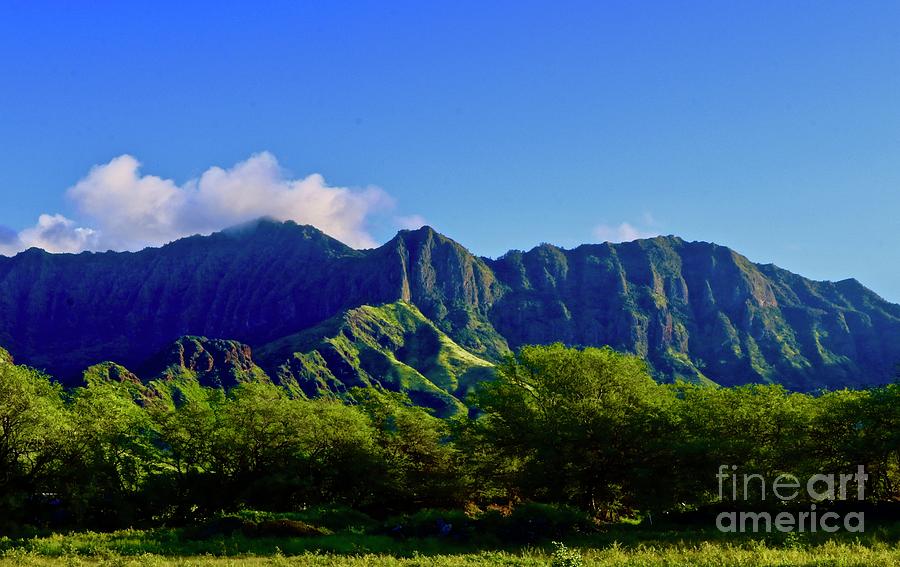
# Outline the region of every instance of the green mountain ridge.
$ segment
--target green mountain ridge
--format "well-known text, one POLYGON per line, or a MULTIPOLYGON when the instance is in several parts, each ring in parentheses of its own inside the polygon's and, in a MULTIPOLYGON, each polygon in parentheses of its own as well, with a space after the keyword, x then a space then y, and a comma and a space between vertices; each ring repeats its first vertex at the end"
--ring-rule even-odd
POLYGON ((464 401, 476 384, 493 376, 493 364, 477 357, 458 345, 442 332, 413 305, 400 301, 380 306, 362 306, 300 333, 282 338, 258 349, 255 357, 268 371, 257 364, 249 346, 233 341, 191 336, 182 337, 154 357, 135 374, 120 364, 109 361, 90 366, 82 375, 86 384, 110 381, 124 384, 135 397, 165 395, 174 398, 192 395, 200 387, 228 389, 247 382, 277 382, 299 397, 344 396, 354 387, 377 387, 406 394, 418 405, 431 408, 442 418, 469 411, 464 401))
MULTIPOLYGON (((459 348, 486 362, 496 362, 512 349, 527 344, 605 345, 644 356, 661 382, 679 379, 727 385, 776 382, 802 392, 891 382, 900 356, 900 306, 887 302, 854 280, 817 283, 772 265, 757 265, 729 248, 669 236, 618 244, 586 244, 570 250, 545 244, 528 251, 512 251, 497 259, 481 258, 430 228, 402 232, 377 249, 354 250, 308 226, 262 220, 206 237, 198 236, 135 253, 50 254, 35 249, 0 261, 0 341, 20 362, 44 369, 70 384, 86 367, 110 359, 137 369, 183 336, 212 337, 250 346, 262 355, 258 363, 277 382, 279 373, 310 393, 339 392, 355 383, 420 384, 423 393, 432 385, 458 401, 462 395, 426 366, 406 356, 407 326, 418 317, 365 311, 403 302, 422 316, 416 328, 433 327, 459 348)), ((238 379, 227 373, 214 378, 224 385, 238 379)))
POLYGON ((494 325, 512 347, 545 341, 541 337, 554 336, 569 344, 608 345, 643 356, 651 362, 659 379, 687 378, 692 381, 712 380, 723 385, 775 381, 796 390, 857 386, 890 380, 894 363, 900 359, 900 306, 890 304, 860 285, 849 282, 815 282, 770 265, 760 267, 728 248, 701 242, 688 243, 677 237, 659 237, 622 244, 584 245, 568 251, 547 244, 527 252, 512 252, 492 263, 492 267, 511 287, 492 312, 494 325))

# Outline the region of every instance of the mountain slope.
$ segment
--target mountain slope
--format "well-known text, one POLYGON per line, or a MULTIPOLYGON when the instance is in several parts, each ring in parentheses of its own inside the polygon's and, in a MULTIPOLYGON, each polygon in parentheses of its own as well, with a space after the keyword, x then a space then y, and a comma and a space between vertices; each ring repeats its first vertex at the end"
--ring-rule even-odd
MULTIPOLYGON (((361 307, 407 302, 451 341, 482 360, 494 361, 521 344, 561 341, 576 345, 609 345, 647 357, 659 378, 721 383, 778 382, 799 390, 881 383, 891 380, 900 355, 900 306, 890 304, 852 280, 834 283, 811 281, 774 266, 757 265, 726 247, 667 236, 621 244, 584 245, 569 251, 546 244, 527 252, 513 251, 496 260, 478 258, 457 243, 427 228, 402 232, 378 249, 356 251, 310 227, 263 220, 206 237, 193 237, 137 253, 55 255, 32 249, 12 258, 0 257, 0 342, 21 362, 45 369, 64 380, 76 380, 87 366, 109 359, 134 369, 185 334, 230 339, 266 352, 274 342, 289 336, 299 342, 281 362, 263 361, 270 373, 296 352, 314 358, 323 339, 344 336, 342 314, 361 307)), ((372 380, 388 379, 376 372, 363 369, 372 380)), ((326 387, 331 379, 325 372, 316 388, 326 387)), ((311 369, 322 367, 319 360, 306 360, 311 369)), ((429 381, 428 374, 403 362, 429 381)), ((369 343, 354 339, 355 350, 369 343)), ((391 356, 403 363, 391 346, 391 356)))
POLYGON ((689 243, 674 237, 660 237, 621 244, 586 245, 567 251, 546 244, 527 252, 511 252, 490 265, 510 289, 491 311, 491 321, 512 347, 556 337, 567 343, 589 345, 605 344, 640 354, 652 362, 661 378, 709 379, 727 385, 755 382, 778 382, 800 390, 868 384, 888 380, 894 364, 900 360, 900 306, 888 303, 858 284, 813 282, 772 266, 758 266, 728 248, 702 242, 689 243))
POLYGON ((12 258, 0 258, 0 341, 26 362, 65 378, 77 377, 85 366, 109 358, 133 368, 179 337, 190 334, 235 339, 247 343, 274 338, 318 322, 344 307, 339 298, 354 295, 334 289, 341 286, 339 260, 360 254, 312 228, 261 222, 205 237, 186 238, 159 249, 149 249, 136 253, 91 253, 53 255, 33 248, 12 258))
POLYGON ((403 301, 376 307, 362 306, 300 333, 283 338, 257 349, 257 358, 281 384, 301 390, 307 395, 342 394, 352 387, 378 386, 408 394, 417 404, 435 409, 438 415, 447 416, 466 410, 463 401, 475 383, 492 377, 492 365, 460 347, 430 321, 413 305, 403 301))
POLYGON ((412 231, 408 230, 401 231, 391 240, 377 249, 362 251, 359 257, 346 260, 341 267, 349 292, 353 295, 352 306, 385 304, 400 300, 415 304, 425 316, 467 350, 483 358, 498 359, 509 351, 506 341, 490 324, 488 316, 491 306, 504 293, 504 287, 496 278, 484 259, 478 258, 459 244, 427 227, 412 231))

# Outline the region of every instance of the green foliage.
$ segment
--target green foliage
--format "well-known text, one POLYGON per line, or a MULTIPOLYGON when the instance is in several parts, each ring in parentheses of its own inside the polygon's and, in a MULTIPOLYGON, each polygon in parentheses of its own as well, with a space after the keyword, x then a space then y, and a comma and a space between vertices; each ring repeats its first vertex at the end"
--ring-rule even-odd
POLYGON ((79 488, 70 491, 69 503, 72 512, 88 521, 110 526, 127 525, 135 519, 137 503, 133 502, 133 496, 140 493, 156 468, 156 448, 152 445, 151 422, 148 413, 133 400, 132 389, 127 382, 100 381, 72 391, 69 407, 73 430, 66 446, 68 450, 66 480, 79 488))
POLYGON ((303 398, 267 381, 246 381, 227 391, 190 381, 159 380, 144 385, 118 365, 104 364, 88 369, 83 386, 65 392, 35 369, 0 363, 0 529, 4 533, 73 527, 111 529, 127 526, 192 525, 207 539, 236 531, 259 538, 288 533, 333 537, 326 532, 372 532, 396 522, 405 537, 454 537, 465 542, 481 535, 503 541, 544 541, 593 532, 597 522, 703 510, 716 501, 719 465, 738 465, 742 474, 854 473, 863 464, 870 477, 866 494, 870 502, 888 505, 900 498, 900 385, 802 395, 772 384, 725 388, 656 384, 641 359, 606 348, 570 348, 557 344, 522 348, 498 367, 496 380, 484 383, 472 397, 473 415, 442 419, 404 395, 375 387, 351 389, 343 398, 303 398))
POLYGON ((582 567, 583 561, 581 554, 575 550, 569 549, 563 542, 553 542, 554 550, 551 561, 551 567, 582 567))
POLYGON ((754 385, 731 388, 706 388, 680 384, 673 387, 680 401, 676 407, 676 421, 679 425, 677 443, 678 466, 674 471, 670 484, 679 488, 678 499, 704 503, 718 495, 718 487, 713 472, 720 465, 739 465, 742 474, 761 474, 771 479, 781 472, 803 475, 822 471, 822 463, 814 458, 817 452, 814 448, 819 442, 813 423, 818 400, 808 395, 791 393, 776 385, 754 385))
POLYGON ((71 438, 73 427, 64 406, 61 388, 44 375, 32 369, 10 364, 0 364, 0 509, 4 510, 0 518, 0 529, 8 529, 17 522, 37 519, 44 511, 43 503, 35 505, 35 495, 52 492, 48 481, 61 465, 59 457, 71 438))
POLYGON ((265 520, 247 530, 252 537, 268 537, 283 538, 306 537, 314 537, 328 535, 329 531, 306 523, 298 520, 282 519, 265 520))
POLYGON ((241 520, 258 523, 265 520, 278 519, 287 519, 300 521, 334 531, 357 532, 375 531, 379 522, 363 512, 345 506, 323 505, 307 507, 301 510, 290 512, 275 512, 247 509, 242 509, 233 515, 241 520))
POLYGON ((636 357, 622 354, 608 348, 576 350, 556 345, 525 347, 499 367, 497 381, 483 385, 476 397, 476 405, 486 413, 472 428, 477 443, 485 444, 486 462, 480 463, 483 474, 505 484, 511 496, 576 504, 597 513, 612 515, 637 504, 654 477, 663 473, 671 446, 664 441, 671 427, 671 409, 675 396, 652 380, 644 363, 636 357))
POLYGON ((386 469, 382 491, 391 496, 386 499, 393 502, 392 508, 413 508, 462 505, 470 492, 471 479, 467 477, 461 452, 450 440, 451 424, 430 414, 425 410, 412 404, 406 395, 370 388, 353 390, 350 395, 372 422, 376 433, 375 437, 383 456, 386 469))
POLYGON ((353 408, 331 400, 290 399, 280 387, 263 383, 246 383, 230 391, 228 396, 214 405, 208 419, 212 419, 206 475, 222 493, 219 498, 220 506, 233 502, 273 509, 288 510, 319 503, 341 503, 360 505, 368 503, 371 491, 366 482, 367 475, 381 468, 379 453, 373 439, 374 433, 366 416, 353 408))

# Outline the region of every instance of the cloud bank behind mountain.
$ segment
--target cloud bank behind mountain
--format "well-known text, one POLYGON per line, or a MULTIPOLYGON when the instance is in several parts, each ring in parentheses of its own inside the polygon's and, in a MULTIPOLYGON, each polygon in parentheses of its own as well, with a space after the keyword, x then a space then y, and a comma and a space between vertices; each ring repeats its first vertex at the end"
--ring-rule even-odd
POLYGON ((142 172, 140 163, 135 157, 125 154, 92 168, 87 175, 66 191, 85 223, 78 223, 60 214, 42 214, 35 225, 17 233, 5 228, 0 235, 0 254, 10 255, 31 247, 39 247, 51 252, 76 252, 86 250, 136 250, 149 246, 157 246, 188 235, 205 234, 261 217, 312 225, 353 247, 365 248, 377 245, 369 230, 374 218, 389 217, 392 225, 405 228, 425 221, 418 215, 392 216, 395 202, 384 190, 374 186, 354 188, 329 185, 320 173, 295 179, 286 173, 272 154, 263 151, 229 168, 211 167, 198 177, 182 184, 142 172))

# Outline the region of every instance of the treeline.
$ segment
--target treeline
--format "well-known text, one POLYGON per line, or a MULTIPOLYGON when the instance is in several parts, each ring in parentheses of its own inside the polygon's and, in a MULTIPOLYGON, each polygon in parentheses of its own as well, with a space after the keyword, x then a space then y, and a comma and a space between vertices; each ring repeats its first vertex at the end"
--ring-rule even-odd
POLYGON ((781 387, 756 385, 733 389, 655 384, 641 359, 606 349, 574 349, 553 345, 525 347, 499 367, 496 380, 482 384, 471 399, 472 417, 441 421, 394 392, 355 389, 347 400, 291 398, 285 390, 265 382, 247 383, 226 392, 186 381, 143 384, 88 374, 85 386, 67 391, 36 370, 0 362, 0 529, 9 530, 21 525, 98 528, 191 522, 236 509, 288 511, 324 504, 346 506, 376 514, 530 501, 575 505, 599 518, 701 507, 717 501, 719 465, 737 465, 740 473, 759 473, 771 479, 784 471, 802 478, 818 473, 855 473, 858 464, 868 467, 867 498, 892 501, 900 490, 900 385, 867 390, 830 392, 815 396, 788 392, 781 387))

